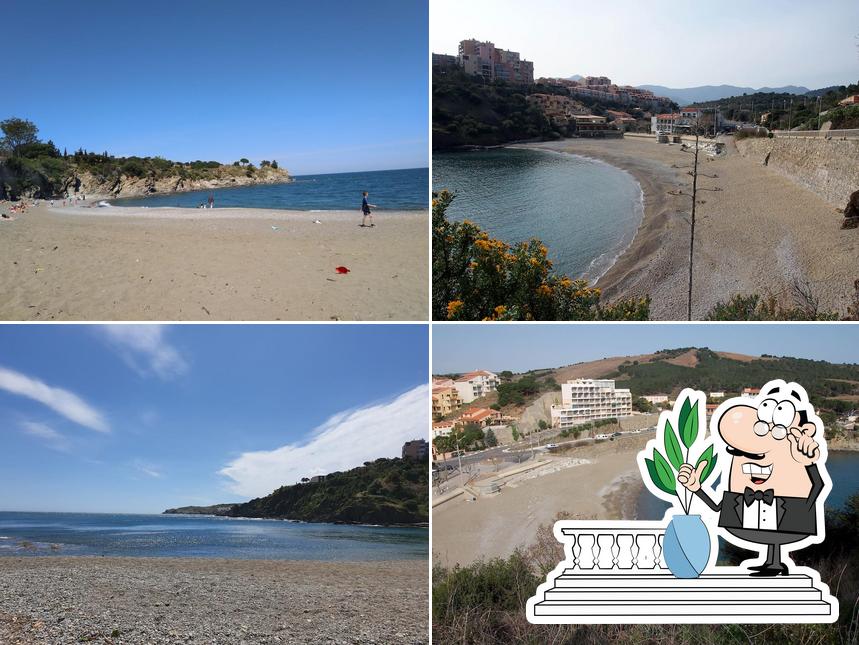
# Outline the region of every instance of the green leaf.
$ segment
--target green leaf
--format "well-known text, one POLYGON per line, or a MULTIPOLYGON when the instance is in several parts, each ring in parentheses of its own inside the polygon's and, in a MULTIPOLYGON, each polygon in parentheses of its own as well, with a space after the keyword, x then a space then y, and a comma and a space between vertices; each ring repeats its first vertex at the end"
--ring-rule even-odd
POLYGON ((663 486, 663 490, 676 495, 676 489, 674 473, 669 464, 659 451, 654 449, 654 461, 657 473, 663 486))
POLYGON ((676 470, 679 470, 683 463, 682 455, 679 443, 670 421, 666 421, 664 432, 664 443, 667 456, 669 460, 676 470))
POLYGON ((681 436, 690 412, 691 408, 691 399, 687 397, 682 404, 679 416, 678 423, 678 429, 681 433, 681 436))
POLYGON ((703 483, 714 469, 718 456, 713 454, 713 446, 711 445, 704 452, 696 463, 696 468, 703 461, 708 462, 701 476, 701 483, 703 483))
POLYGON ((647 469, 651 479, 656 486, 660 489, 667 493, 672 494, 676 494, 674 490, 669 489, 664 486, 657 472, 657 470, 653 460, 645 458, 647 469))
POLYGON ((681 438, 684 445, 687 449, 691 447, 697 437, 698 431, 698 424, 699 420, 697 411, 698 407, 697 401, 692 407, 681 429, 681 438))

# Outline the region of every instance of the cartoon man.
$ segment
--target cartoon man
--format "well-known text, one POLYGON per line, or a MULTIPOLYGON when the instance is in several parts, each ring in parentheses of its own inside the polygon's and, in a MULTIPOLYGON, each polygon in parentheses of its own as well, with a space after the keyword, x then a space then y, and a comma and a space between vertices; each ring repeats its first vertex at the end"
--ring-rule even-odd
POLYGON ((818 535, 818 522, 822 517, 822 493, 830 480, 824 481, 817 463, 825 449, 815 437, 821 424, 808 400, 805 390, 797 384, 774 381, 767 384, 756 398, 735 398, 722 404, 714 414, 712 425, 726 445, 725 450, 731 458, 730 467, 723 471, 719 488, 723 493, 721 501, 717 504, 700 485, 706 461, 696 466, 685 464, 678 471, 677 481, 696 495, 712 510, 719 513, 718 525, 740 540, 766 546, 765 564, 751 567, 753 576, 788 575, 788 567, 782 562, 781 547, 818 535))

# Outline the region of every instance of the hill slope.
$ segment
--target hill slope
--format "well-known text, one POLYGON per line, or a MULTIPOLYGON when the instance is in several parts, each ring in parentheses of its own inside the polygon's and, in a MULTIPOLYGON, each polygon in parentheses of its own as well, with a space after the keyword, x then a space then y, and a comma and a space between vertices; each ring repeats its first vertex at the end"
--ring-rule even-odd
POLYGON ((787 86, 775 88, 764 87, 760 88, 743 87, 728 85, 711 85, 683 88, 673 88, 657 85, 640 85, 639 88, 649 90, 660 96, 665 96, 674 100, 682 105, 699 102, 716 100, 724 97, 739 96, 743 94, 764 93, 772 93, 800 95, 810 92, 808 88, 797 86, 787 86))
POLYGON ((318 522, 376 524, 418 524, 428 522, 428 463, 410 460, 382 458, 351 470, 329 474, 323 481, 281 487, 266 497, 258 498, 243 504, 236 504, 227 514, 234 517, 274 518, 318 522))

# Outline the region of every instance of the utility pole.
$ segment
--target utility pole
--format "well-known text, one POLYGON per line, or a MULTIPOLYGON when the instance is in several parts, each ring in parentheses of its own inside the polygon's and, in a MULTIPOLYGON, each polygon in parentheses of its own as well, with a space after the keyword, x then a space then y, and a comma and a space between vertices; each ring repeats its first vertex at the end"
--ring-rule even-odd
MULTIPOLYGON (((696 120, 696 131, 693 170, 692 204, 691 215, 690 249, 689 254, 689 272, 688 291, 687 320, 692 321, 692 301, 693 279, 693 263, 694 243, 695 221, 697 194, 697 169, 699 149, 699 134, 696 120)), ((715 130, 715 121, 714 123, 714 132, 715 130)))
POLYGON ((458 466, 460 477, 460 487, 464 486, 463 477, 464 475, 462 467, 461 452, 459 445, 458 436, 456 429, 454 429, 454 433, 455 443, 457 451, 458 466))

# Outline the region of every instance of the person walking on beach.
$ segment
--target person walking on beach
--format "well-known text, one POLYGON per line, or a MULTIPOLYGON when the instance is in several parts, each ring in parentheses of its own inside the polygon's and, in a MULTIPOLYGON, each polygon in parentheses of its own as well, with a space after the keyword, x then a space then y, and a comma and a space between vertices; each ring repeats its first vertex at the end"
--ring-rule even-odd
POLYGON ((211 210, 214 206, 214 196, 212 192, 208 197, 208 205, 211 210))
POLYGON ((369 226, 374 227, 373 219, 370 208, 376 208, 377 206, 368 202, 368 192, 363 190, 362 211, 363 215, 362 220, 361 227, 365 227, 367 219, 368 217, 370 222, 369 226))

